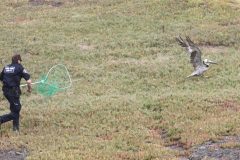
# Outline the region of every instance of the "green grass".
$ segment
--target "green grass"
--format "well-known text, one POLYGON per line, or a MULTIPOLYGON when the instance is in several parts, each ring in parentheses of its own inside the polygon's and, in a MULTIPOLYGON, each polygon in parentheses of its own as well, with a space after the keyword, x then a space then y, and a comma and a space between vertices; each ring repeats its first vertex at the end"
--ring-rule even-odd
MULTIPOLYGON (((11 132, 11 123, 2 125, 1 149, 19 148, 24 145, 29 151, 28 159, 147 159, 175 159, 180 154, 165 147, 177 140, 189 147, 211 139, 219 138, 223 135, 234 135, 240 132, 240 101, 238 88, 240 87, 239 67, 240 23, 240 2, 223 0, 208 2, 201 0, 195 1, 153 0, 149 1, 139 0, 93 0, 65 1, 61 7, 54 7, 48 4, 36 6, 32 6, 25 0, 15 0, 11 2, 4 0, 0 3, 0 47, 0 58, 2 62, 2 68, 9 61, 13 52, 17 51, 21 53, 24 65, 32 75, 32 81, 37 80, 55 64, 64 63, 68 68, 73 80, 77 80, 69 90, 57 94, 50 98, 42 97, 35 92, 29 95, 23 87, 21 121, 21 134, 17 136, 11 132), (174 38, 179 35, 188 35, 196 42, 203 51, 203 57, 218 61, 219 65, 212 66, 206 74, 207 77, 198 77, 190 79, 185 79, 192 71, 189 59, 184 50, 177 45, 174 38), (163 141, 160 134, 165 129, 167 137, 163 141)), ((8 105, 5 99, 1 96, 1 114, 8 112, 8 105)))

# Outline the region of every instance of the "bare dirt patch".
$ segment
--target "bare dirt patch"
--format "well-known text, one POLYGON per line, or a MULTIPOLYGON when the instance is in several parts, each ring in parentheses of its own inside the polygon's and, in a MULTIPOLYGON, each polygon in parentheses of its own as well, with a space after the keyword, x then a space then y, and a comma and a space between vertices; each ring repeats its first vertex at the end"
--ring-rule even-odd
POLYGON ((41 5, 43 5, 45 2, 45 0, 29 0, 29 3, 34 6, 41 5))
POLYGON ((188 157, 190 160, 200 160, 204 159, 223 160, 239 160, 240 158, 240 149, 239 145, 235 145, 240 143, 240 137, 238 136, 225 136, 227 137, 223 137, 221 140, 215 141, 208 141, 200 145, 196 146, 191 149, 192 150, 192 154, 188 157))
POLYGON ((3 160, 25 160, 27 156, 27 150, 24 148, 23 147, 20 151, 16 150, 12 149, 14 150, 0 150, 0 159, 3 160))
POLYGON ((90 45, 84 44, 79 44, 80 51, 81 50, 93 50, 94 48, 95 47, 90 45))
POLYGON ((12 19, 7 20, 8 23, 15 24, 24 24, 22 25, 26 24, 30 24, 30 23, 35 21, 33 19, 29 19, 24 17, 19 17, 21 16, 17 17, 16 17, 12 19))
POLYGON ((50 5, 54 7, 59 7, 63 5, 63 2, 62 2, 55 0, 50 1, 42 0, 29 0, 29 4, 33 6, 44 5, 50 5))
POLYGON ((209 140, 198 145, 193 146, 186 144, 183 143, 179 140, 172 140, 171 143, 168 139, 166 131, 164 131, 158 132, 165 143, 165 146, 170 149, 178 152, 178 159, 181 160, 205 160, 209 159, 216 160, 239 160, 240 158, 240 136, 224 136, 220 138, 217 140, 209 140))
POLYGON ((240 104, 235 100, 231 100, 225 99, 227 100, 222 100, 208 101, 209 102, 215 105, 220 107, 224 110, 232 110, 238 112, 240 111, 240 104))
POLYGON ((199 145, 193 146, 189 149, 185 149, 184 146, 178 145, 173 145, 169 148, 174 150, 179 151, 179 160, 205 160, 209 159, 216 160, 239 160, 240 158, 240 145, 239 147, 240 137, 238 136, 226 136, 221 139, 216 141, 210 140, 203 143, 199 145))

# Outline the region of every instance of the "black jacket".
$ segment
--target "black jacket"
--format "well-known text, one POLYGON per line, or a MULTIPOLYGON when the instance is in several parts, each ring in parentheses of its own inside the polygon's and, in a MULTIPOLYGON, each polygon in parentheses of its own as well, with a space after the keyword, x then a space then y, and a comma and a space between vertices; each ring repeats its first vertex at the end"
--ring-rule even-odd
POLYGON ((24 78, 26 81, 30 79, 30 75, 29 74, 24 68, 21 64, 17 63, 13 63, 4 67, 0 75, 0 79, 3 83, 3 87, 10 88, 15 88, 15 87, 19 88, 20 84, 21 78, 24 78))

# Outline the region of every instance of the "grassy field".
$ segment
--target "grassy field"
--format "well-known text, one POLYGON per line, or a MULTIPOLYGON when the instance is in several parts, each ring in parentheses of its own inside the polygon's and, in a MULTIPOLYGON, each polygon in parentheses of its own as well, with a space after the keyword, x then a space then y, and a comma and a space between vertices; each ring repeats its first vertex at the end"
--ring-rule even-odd
MULTIPOLYGON (((2 67, 9 62, 13 52, 21 52, 24 65, 32 75, 32 80, 36 81, 55 64, 62 63, 67 66, 74 82, 72 87, 49 98, 43 97, 34 91, 30 96, 23 87, 21 119, 21 135, 15 135, 11 130, 11 123, 3 124, 0 150, 27 148, 29 160, 53 160, 58 159, 71 160, 82 159, 86 160, 105 159, 146 159, 177 159, 180 153, 165 147, 172 144, 180 143, 187 149, 210 139, 217 139, 225 135, 240 135, 240 97, 239 93, 240 83, 240 0, 214 0, 210 2, 202 0, 74 0, 47 1, 40 5, 34 5, 26 0, 0 0, 0 58, 2 62, 2 67), (184 36, 189 35, 199 46, 203 52, 203 57, 216 61, 220 64, 211 67, 204 77, 185 79, 193 70, 185 50, 178 46, 174 38, 180 34, 184 36), (54 6, 59 2, 60 6, 54 6)), ((8 113, 8 103, 1 94, 0 109, 0 114, 8 113)))

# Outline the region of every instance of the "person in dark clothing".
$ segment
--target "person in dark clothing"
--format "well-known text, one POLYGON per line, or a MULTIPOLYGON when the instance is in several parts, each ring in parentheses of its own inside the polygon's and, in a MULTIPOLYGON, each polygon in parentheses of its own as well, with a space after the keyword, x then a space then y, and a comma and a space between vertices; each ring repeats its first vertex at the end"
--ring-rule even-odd
POLYGON ((0 125, 3 123, 13 120, 13 131, 19 131, 19 120, 21 107, 20 98, 21 93, 20 86, 20 82, 23 77, 26 80, 28 88, 28 92, 31 92, 31 83, 30 74, 24 68, 21 64, 22 59, 20 55, 19 54, 15 54, 12 58, 12 63, 4 67, 0 75, 0 80, 2 81, 3 85, 2 90, 4 95, 8 101, 10 105, 10 112, 11 113, 0 116, 0 125))

